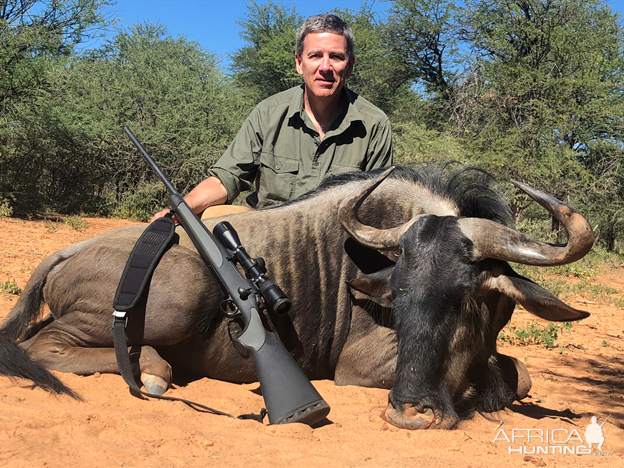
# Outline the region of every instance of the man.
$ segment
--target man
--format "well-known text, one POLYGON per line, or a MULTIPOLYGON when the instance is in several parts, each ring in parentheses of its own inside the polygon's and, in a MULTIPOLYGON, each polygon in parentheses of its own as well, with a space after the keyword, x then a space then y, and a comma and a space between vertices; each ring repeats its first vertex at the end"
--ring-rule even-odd
MULTIPOLYGON (((298 28, 295 58, 297 71, 303 78, 305 84, 277 94, 263 101, 253 110, 228 149, 210 170, 211 176, 196 186, 185 198, 192 210, 199 213, 212 206, 231 202, 243 191, 249 190, 254 183, 257 190, 257 208, 283 202, 316 188, 328 175, 390 166, 392 162, 391 130, 389 120, 383 112, 343 86, 352 72, 355 61, 352 32, 346 23, 334 15, 327 14, 310 17, 298 28)), ((154 219, 164 215, 168 210, 155 214, 154 219)))
POLYGON ((597 419, 596 415, 591 417, 591 422, 586 429, 585 433, 585 437, 586 441, 589 446, 590 450, 593 443, 598 444, 597 448, 598 452, 602 452, 602 446, 605 440, 602 430, 602 426, 606 423, 606 419, 601 426, 597 423, 597 419))

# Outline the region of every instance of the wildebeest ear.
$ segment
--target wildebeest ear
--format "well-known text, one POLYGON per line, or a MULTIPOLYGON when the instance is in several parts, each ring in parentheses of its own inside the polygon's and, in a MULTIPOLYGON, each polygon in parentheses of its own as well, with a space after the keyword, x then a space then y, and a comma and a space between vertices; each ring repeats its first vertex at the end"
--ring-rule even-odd
POLYGON ((528 279, 516 274, 512 271, 513 274, 507 274, 489 278, 483 285, 484 288, 498 291, 506 295, 522 305, 526 310, 535 315, 546 320, 553 321, 569 321, 583 319, 590 315, 588 312, 576 309, 564 303, 550 292, 528 279))
POLYGON ((394 253, 384 255, 378 251, 362 245, 357 242, 352 238, 348 238, 345 242, 344 247, 346 253, 356 265, 360 271, 366 274, 370 274, 395 265, 396 257, 394 261, 387 257, 395 257, 394 253))
POLYGON ((355 279, 347 282, 349 287, 362 293, 370 297, 375 302, 384 307, 392 308, 392 295, 390 287, 390 280, 394 267, 389 267, 374 273, 359 276, 355 279))

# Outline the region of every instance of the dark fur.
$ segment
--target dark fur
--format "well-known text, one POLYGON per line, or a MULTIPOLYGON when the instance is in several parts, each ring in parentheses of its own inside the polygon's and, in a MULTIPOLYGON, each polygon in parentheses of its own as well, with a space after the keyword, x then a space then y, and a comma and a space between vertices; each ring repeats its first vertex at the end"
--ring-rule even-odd
MULTIPOLYGON (((389 175, 389 179, 400 179, 425 186, 434 194, 450 199, 458 207, 460 216, 465 217, 478 217, 495 221, 508 226, 513 226, 513 217, 508 205, 500 195, 491 186, 494 180, 491 176, 480 168, 472 167, 464 167, 456 163, 448 163, 438 166, 424 166, 418 170, 404 166, 399 166, 389 175)), ((376 169, 368 172, 354 172, 337 175, 327 178, 317 189, 287 203, 294 203, 298 201, 311 198, 326 190, 343 185, 349 182, 370 180, 384 172, 386 169, 376 169)))
MULTIPOLYGON (((391 403, 398 407, 408 404, 423 412, 430 408, 440 420, 458 420, 453 403, 468 389, 467 384, 476 384, 477 399, 471 406, 478 411, 490 411, 493 404, 499 409, 513 402, 515 394, 502 379, 492 380, 501 373, 480 364, 479 360, 488 361, 490 354, 482 352, 487 348, 495 349, 495 342, 486 343, 486 335, 492 321, 489 309, 481 309, 480 287, 474 271, 480 268, 473 260, 472 243, 462 234, 454 217, 440 217, 431 215, 415 224, 401 239, 402 254, 393 273, 391 285, 394 296, 394 313, 399 341, 396 381, 389 398, 391 403), (467 373, 473 363, 475 382, 465 382, 467 373), (418 373, 411 370, 417 367, 418 373)), ((488 338, 495 340, 498 329, 495 334, 489 334, 488 338)))

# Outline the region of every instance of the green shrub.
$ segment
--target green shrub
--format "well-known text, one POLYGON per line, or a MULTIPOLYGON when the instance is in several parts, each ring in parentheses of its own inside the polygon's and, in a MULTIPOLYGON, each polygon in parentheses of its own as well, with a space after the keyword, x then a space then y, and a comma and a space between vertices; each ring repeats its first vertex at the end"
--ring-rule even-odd
POLYGON ((542 345, 548 348, 553 348, 557 339, 564 330, 571 331, 573 326, 572 322, 567 322, 560 325, 552 323, 545 325, 540 325, 536 319, 525 328, 512 326, 506 326, 507 334, 503 330, 498 338, 513 345, 525 346, 528 345, 542 345))
POLYGON ((0 217, 8 217, 12 216, 13 212, 13 209, 7 199, 0 198, 0 217))
POLYGON ((15 280, 10 280, 3 283, 0 283, 0 291, 4 292, 8 294, 17 295, 19 296, 23 290, 16 284, 15 280))
POLYGON ((624 296, 621 298, 614 298, 612 301, 613 303, 616 307, 624 309, 624 296))
POLYGON ((74 230, 78 231, 83 232, 87 229, 87 225, 86 223, 81 217, 77 216, 69 216, 69 217, 65 219, 65 226, 72 228, 74 230))
POLYGON ((45 222, 45 227, 48 231, 55 232, 57 231, 58 227, 58 222, 48 219, 46 219, 45 222))

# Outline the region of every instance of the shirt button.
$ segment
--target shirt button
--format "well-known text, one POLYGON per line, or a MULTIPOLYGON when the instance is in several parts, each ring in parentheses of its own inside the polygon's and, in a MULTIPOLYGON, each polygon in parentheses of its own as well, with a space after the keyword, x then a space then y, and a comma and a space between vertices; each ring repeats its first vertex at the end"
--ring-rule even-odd
POLYGON ((278 163, 278 165, 276 165, 276 169, 279 170, 281 169, 281 167, 278 163))

